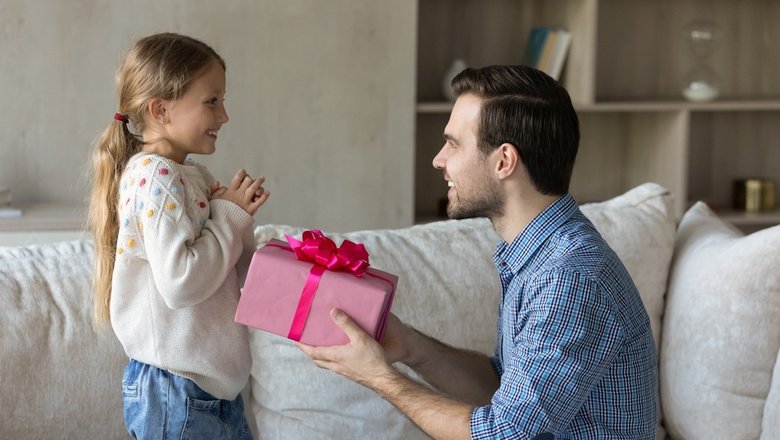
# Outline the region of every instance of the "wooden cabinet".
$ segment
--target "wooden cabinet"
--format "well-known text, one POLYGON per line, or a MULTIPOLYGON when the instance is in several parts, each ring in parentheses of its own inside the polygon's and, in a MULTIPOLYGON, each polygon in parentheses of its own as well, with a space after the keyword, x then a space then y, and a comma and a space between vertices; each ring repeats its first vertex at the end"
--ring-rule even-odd
POLYGON ((580 116, 582 136, 571 192, 580 203, 609 199, 645 181, 656 181, 674 192, 676 213, 680 216, 696 200, 706 201, 728 220, 743 226, 765 226, 780 223, 778 211, 748 215, 731 210, 732 182, 737 178, 758 177, 780 181, 780 56, 780 2, 768 0, 419 0, 418 9, 415 219, 420 222, 436 217, 440 200, 447 195, 441 172, 432 168, 431 160, 442 144, 442 133, 452 104, 444 101, 440 82, 453 59, 462 58, 471 66, 520 63, 530 28, 539 25, 568 28, 574 36, 561 80, 571 95, 580 116), (719 95, 713 102, 689 103, 682 97, 683 77, 695 61, 685 31, 691 23, 704 21, 714 24, 717 31, 714 50, 707 61, 718 77, 719 95))

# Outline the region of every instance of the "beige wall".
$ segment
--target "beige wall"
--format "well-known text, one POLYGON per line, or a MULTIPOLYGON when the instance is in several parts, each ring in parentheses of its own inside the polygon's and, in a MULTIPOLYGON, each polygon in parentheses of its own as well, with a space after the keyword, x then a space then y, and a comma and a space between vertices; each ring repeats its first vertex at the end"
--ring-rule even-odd
POLYGON ((1 0, 0 15, 0 185, 10 186, 17 201, 84 203, 86 161, 92 140, 108 125, 116 108, 113 76, 120 56, 139 36, 164 30, 185 33, 208 42, 226 59, 228 87, 226 104, 231 120, 221 133, 216 155, 195 158, 206 163, 218 178, 228 180, 236 168, 244 167, 254 175, 266 175, 272 198, 256 218, 259 223, 280 223, 334 230, 407 226, 412 223, 416 2, 412 0, 246 0, 223 2, 200 0, 122 2, 105 0, 34 2, 23 0, 1 0))

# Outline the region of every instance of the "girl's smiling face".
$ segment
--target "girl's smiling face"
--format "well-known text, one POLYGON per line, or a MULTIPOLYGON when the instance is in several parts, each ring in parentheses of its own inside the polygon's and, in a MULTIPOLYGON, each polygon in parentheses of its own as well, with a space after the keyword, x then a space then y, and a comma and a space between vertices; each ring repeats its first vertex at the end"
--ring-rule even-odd
POLYGON ((156 153, 182 163, 188 154, 211 154, 215 152, 218 130, 229 120, 224 104, 226 85, 225 70, 215 59, 190 84, 183 95, 177 99, 163 102, 165 120, 159 133, 159 138, 151 141, 143 150, 156 153))

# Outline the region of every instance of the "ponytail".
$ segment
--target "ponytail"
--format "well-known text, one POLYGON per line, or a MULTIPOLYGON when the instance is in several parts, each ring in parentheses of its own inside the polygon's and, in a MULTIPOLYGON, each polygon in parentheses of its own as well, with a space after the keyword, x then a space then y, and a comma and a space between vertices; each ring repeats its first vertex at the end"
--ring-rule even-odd
POLYGON ((141 142, 127 129, 127 119, 116 118, 113 122, 107 127, 95 145, 91 156, 92 184, 88 216, 88 224, 92 232, 95 251, 93 290, 94 299, 93 322, 99 328, 110 321, 110 302, 112 279, 119 226, 118 211, 118 191, 121 174, 130 158, 140 150, 141 142))

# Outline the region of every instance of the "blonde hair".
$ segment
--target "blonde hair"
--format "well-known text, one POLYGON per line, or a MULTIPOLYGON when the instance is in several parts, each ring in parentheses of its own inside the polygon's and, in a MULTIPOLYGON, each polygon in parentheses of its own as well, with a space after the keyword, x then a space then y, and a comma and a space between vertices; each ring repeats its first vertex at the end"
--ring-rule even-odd
MULTIPOLYGON (((119 95, 118 112, 131 122, 136 133, 143 133, 148 103, 154 99, 175 100, 185 93, 190 83, 215 60, 225 69, 225 62, 211 47, 193 38, 172 33, 160 33, 140 39, 124 57, 116 75, 116 83, 119 95)), ((119 228, 118 209, 118 191, 121 175, 130 158, 142 150, 143 139, 129 130, 126 122, 115 119, 109 124, 96 143, 91 154, 92 187, 89 206, 88 223, 93 235, 95 250, 93 282, 94 310, 93 321, 97 327, 110 322, 110 303, 112 279, 119 228)))

